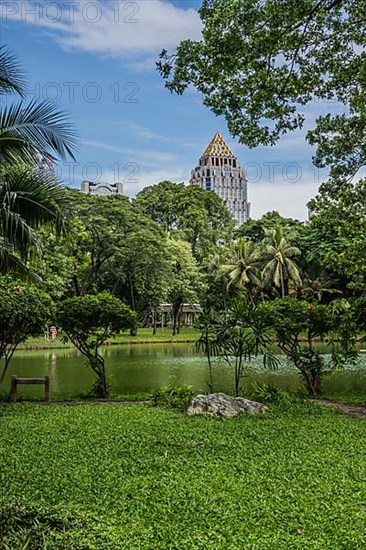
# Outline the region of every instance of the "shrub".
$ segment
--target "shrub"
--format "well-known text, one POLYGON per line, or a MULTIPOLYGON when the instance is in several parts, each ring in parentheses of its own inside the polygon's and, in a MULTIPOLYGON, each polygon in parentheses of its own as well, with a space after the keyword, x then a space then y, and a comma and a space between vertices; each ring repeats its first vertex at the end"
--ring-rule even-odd
POLYGON ((161 406, 161 407, 177 409, 185 411, 188 407, 190 403, 195 395, 195 393, 190 385, 181 385, 183 386, 175 387, 169 386, 165 387, 155 390, 152 396, 153 406, 161 406))
POLYGON ((269 403, 278 404, 290 401, 290 395, 284 390, 273 384, 270 384, 255 382, 252 386, 251 396, 252 398, 261 402, 269 403))

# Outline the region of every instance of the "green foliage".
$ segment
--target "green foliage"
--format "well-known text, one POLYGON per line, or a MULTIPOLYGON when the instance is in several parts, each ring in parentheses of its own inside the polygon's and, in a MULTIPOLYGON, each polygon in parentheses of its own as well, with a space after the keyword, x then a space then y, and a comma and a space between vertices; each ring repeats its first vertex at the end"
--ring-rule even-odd
POLYGON ((158 225, 132 206, 127 198, 120 196, 98 197, 82 194, 74 190, 68 190, 68 195, 73 204, 75 216, 69 224, 66 238, 54 240, 47 232, 43 234, 42 243, 45 250, 45 284, 51 293, 57 298, 107 291, 124 300, 138 315, 141 322, 145 323, 152 313, 165 301, 170 277, 170 259, 166 245, 166 236, 158 225))
POLYGON ((145 188, 139 193, 134 201, 134 206, 139 210, 149 215, 152 219, 160 224, 169 232, 178 233, 180 239, 186 240, 191 246, 194 257, 201 263, 213 249, 219 239, 227 239, 234 227, 233 220, 223 201, 213 192, 208 192, 196 186, 185 186, 181 184, 176 184, 168 181, 164 181, 156 185, 145 188))
POLYGON ((98 393, 100 397, 106 397, 108 392, 104 360, 103 356, 99 354, 99 349, 106 341, 117 333, 123 330, 136 328, 137 321, 136 316, 127 305, 123 304, 119 299, 107 293, 102 293, 95 295, 79 296, 65 300, 57 306, 57 320, 71 341, 82 354, 86 356, 91 367, 98 377, 98 393))
POLYGON ((65 219, 70 209, 70 204, 63 188, 56 182, 52 173, 48 171, 37 170, 25 164, 1 166, 0 174, 0 272, 14 272, 19 275, 31 277, 37 279, 36 275, 32 273, 26 262, 30 252, 35 252, 39 259, 42 250, 40 237, 36 231, 41 225, 50 227, 58 232, 65 229, 65 219))
MULTIPOLYGON (((26 104, 22 101, 8 105, 2 106, 0 114, 0 165, 8 164, 12 165, 21 162, 33 164, 38 159, 39 155, 48 160, 59 158, 65 160, 70 156, 73 160, 77 142, 75 129, 70 123, 64 112, 57 110, 51 101, 40 101, 36 99, 26 104)), ((13 53, 1 46, 0 51, 0 95, 16 93, 23 98, 26 93, 23 71, 13 53)))
MULTIPOLYGON (((299 403, 281 411, 276 407, 271 415, 259 418, 244 415, 227 423, 199 417, 192 418, 175 411, 137 405, 121 406, 40 407, 33 405, 0 408, 2 444, 0 450, 2 496, 0 500, 1 546, 19 550, 27 532, 32 532, 32 542, 45 539, 51 549, 115 550, 125 548, 176 550, 292 549, 327 550, 363 549, 366 537, 363 477, 366 434, 366 423, 340 415, 312 403, 299 403)), ((27 547, 37 549, 37 542, 27 547)))
POLYGON ((366 252, 365 244, 366 240, 366 180, 361 180, 357 182, 347 181, 341 179, 322 185, 316 198, 309 202, 309 206, 315 214, 303 235, 301 242, 308 263, 316 262, 325 270, 332 273, 341 280, 342 286, 346 292, 352 291, 361 292, 366 288, 366 282, 365 278, 366 268, 365 262, 366 252))
POLYGON ((42 332, 50 317, 52 308, 52 304, 49 296, 40 289, 33 285, 28 285, 4 277, 0 279, 0 359, 3 359, 4 365, 0 377, 0 385, 2 384, 11 359, 16 349, 20 343, 25 342, 27 338, 37 336, 42 332))
POLYGON ((290 395, 284 390, 280 388, 274 384, 268 384, 256 382, 254 383, 250 392, 250 398, 264 403, 278 404, 287 403, 291 400, 290 395))
POLYGON ((191 402, 195 395, 192 386, 188 385, 183 385, 177 387, 171 386, 163 387, 154 391, 152 395, 152 401, 154 406, 159 406, 167 408, 176 409, 186 411, 191 402))
MULTIPOLYGON (((73 159, 76 143, 76 135, 74 129, 63 112, 56 109, 52 102, 34 100, 26 105, 22 102, 2 105, 0 112, 0 273, 13 273, 24 278, 40 279, 31 269, 28 262, 30 252, 37 253, 39 258, 41 249, 40 240, 35 230, 44 224, 60 230, 67 212, 66 198, 63 190, 56 180, 51 168, 44 170, 38 168, 39 157, 50 165, 57 157, 66 160, 70 155, 73 159)), ((8 50, 0 45, 0 96, 15 93, 24 98, 25 94, 24 75, 15 56, 8 50)))
POLYGON ((211 358, 214 354, 227 362, 234 372, 234 380, 235 396, 239 394, 241 380, 249 366, 250 360, 259 355, 263 355, 263 363, 266 367, 276 369, 278 360, 271 349, 271 345, 274 337, 274 332, 266 311, 263 307, 254 305, 241 298, 237 298, 231 302, 226 313, 209 316, 201 326, 201 335, 198 344, 205 352, 208 359, 210 374, 212 369, 211 358))
POLYGON ((236 233, 239 237, 250 240, 256 243, 262 242, 266 236, 266 230, 270 230, 279 226, 282 227, 287 239, 290 239, 292 243, 297 243, 299 238, 302 233, 305 226, 302 222, 291 218, 284 218, 276 211, 275 211, 265 213, 260 219, 255 220, 251 219, 246 222, 236 230, 236 233))
POLYGON ((271 319, 272 326, 276 335, 276 342, 281 350, 298 370, 305 383, 309 394, 315 397, 321 389, 321 382, 325 375, 354 361, 356 357, 355 342, 357 331, 356 312, 346 300, 336 300, 330 305, 322 305, 315 302, 310 303, 287 297, 262 305, 263 310, 271 319), (313 346, 314 338, 327 339, 331 354, 329 361, 313 346))
POLYGON ((236 286, 247 290, 249 298, 253 303, 253 287, 260 286, 261 282, 260 266, 261 262, 260 255, 261 252, 259 247, 253 241, 241 240, 234 242, 230 248, 228 256, 228 264, 221 267, 222 271, 227 274, 228 280, 228 286, 236 286))
POLYGON ((70 298, 59 304, 57 311, 57 318, 61 326, 65 331, 70 339, 84 341, 92 346, 95 343, 99 346, 115 334, 120 331, 135 327, 136 318, 130 308, 114 297, 106 293, 101 293, 96 295, 89 295, 78 297, 70 298))
POLYGON ((204 287, 201 275, 200 275, 197 263, 192 253, 191 248, 187 242, 181 240, 169 239, 167 242, 167 250, 170 256, 171 275, 171 279, 169 284, 167 298, 172 305, 173 317, 173 336, 180 330, 179 322, 180 320, 180 313, 184 303, 192 304, 197 303, 199 294, 204 287))
POLYGON ((301 255, 300 249, 294 246, 285 238, 282 226, 276 226, 272 229, 265 231, 264 248, 263 254, 265 261, 262 274, 264 286, 274 284, 275 287, 280 289, 282 298, 288 293, 288 288, 289 280, 291 280, 295 286, 300 286, 301 282, 300 271, 294 259, 301 255))
POLYGON ((318 117, 315 130, 308 135, 310 143, 319 145, 315 161, 320 165, 328 164, 345 168, 347 172, 354 174, 365 161, 363 134, 365 111, 363 98, 364 84, 364 70, 365 24, 363 17, 365 6, 364 0, 300 0, 296 2, 279 0, 204 0, 199 12, 203 26, 201 41, 184 40, 172 54, 162 50, 158 68, 169 90, 181 94, 192 84, 202 96, 203 101, 214 113, 225 117, 231 134, 250 147, 274 144, 280 136, 303 126, 305 119, 304 106, 316 100, 331 100, 344 105, 344 112, 336 115, 329 114, 318 117))

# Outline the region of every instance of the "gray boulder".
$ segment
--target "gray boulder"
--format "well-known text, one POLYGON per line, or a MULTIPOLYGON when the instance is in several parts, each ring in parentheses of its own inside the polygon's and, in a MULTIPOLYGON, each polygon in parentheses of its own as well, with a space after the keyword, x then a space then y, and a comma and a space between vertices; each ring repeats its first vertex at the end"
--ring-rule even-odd
POLYGON ((244 412, 252 414, 262 414, 268 411, 267 407, 260 403, 240 397, 231 397, 223 393, 215 393, 207 395, 197 395, 192 401, 187 411, 188 415, 207 415, 228 418, 234 417, 240 413, 244 412))

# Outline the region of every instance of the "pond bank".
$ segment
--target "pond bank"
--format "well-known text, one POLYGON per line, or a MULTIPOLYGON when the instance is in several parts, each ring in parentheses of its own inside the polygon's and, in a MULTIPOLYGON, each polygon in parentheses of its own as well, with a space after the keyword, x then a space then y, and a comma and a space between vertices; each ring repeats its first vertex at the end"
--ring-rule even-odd
MULTIPOLYGON (((168 330, 159 330, 156 335, 153 335, 151 329, 140 329, 136 336, 132 336, 129 334, 122 334, 106 342, 105 346, 148 344, 164 344, 187 343, 193 343, 199 338, 200 332, 193 329, 182 329, 181 333, 173 336, 168 330)), ((67 349, 73 349, 74 347, 71 342, 62 343, 60 336, 56 341, 47 341, 42 337, 37 338, 30 338, 24 343, 19 345, 18 350, 26 351, 67 349)))

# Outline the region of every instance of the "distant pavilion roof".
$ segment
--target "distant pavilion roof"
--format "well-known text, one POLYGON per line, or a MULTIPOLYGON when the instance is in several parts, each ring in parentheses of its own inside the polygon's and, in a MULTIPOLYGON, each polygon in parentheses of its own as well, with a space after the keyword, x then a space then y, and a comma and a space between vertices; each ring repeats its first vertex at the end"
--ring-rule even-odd
POLYGON ((219 132, 217 131, 215 135, 208 146, 203 154, 203 157, 210 157, 214 156, 217 157, 232 158, 236 158, 232 152, 227 144, 219 132))

